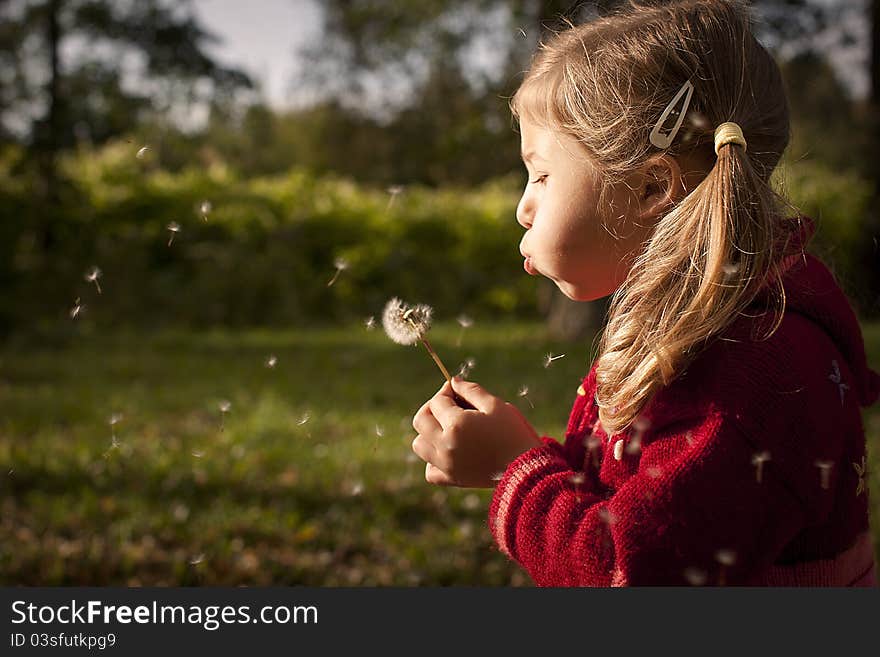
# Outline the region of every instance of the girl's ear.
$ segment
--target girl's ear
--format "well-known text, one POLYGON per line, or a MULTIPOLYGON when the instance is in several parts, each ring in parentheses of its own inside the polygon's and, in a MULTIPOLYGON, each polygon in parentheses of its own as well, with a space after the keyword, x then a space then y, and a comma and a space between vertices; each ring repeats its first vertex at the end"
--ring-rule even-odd
POLYGON ((674 157, 664 154, 648 160, 642 168, 638 192, 639 202, 639 219, 644 222, 651 222, 657 219, 686 194, 680 166, 674 157))

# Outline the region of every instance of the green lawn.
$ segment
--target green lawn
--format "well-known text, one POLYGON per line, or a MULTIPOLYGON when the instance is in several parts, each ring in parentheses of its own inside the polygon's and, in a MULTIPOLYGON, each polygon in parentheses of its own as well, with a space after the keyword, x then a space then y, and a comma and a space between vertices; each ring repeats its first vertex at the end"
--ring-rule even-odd
MULTIPOLYGON (((412 415, 444 382, 424 348, 396 346, 378 329, 369 332, 363 325, 317 330, 102 335, 79 324, 82 331, 54 344, 12 343, 0 349, 0 584, 57 585, 451 585, 531 585, 528 577, 495 549, 484 520, 491 491, 438 488, 424 483, 424 466, 410 450, 412 415), (278 358, 274 368, 265 364, 271 354, 278 358), (230 403, 227 414, 219 410, 224 399, 230 403)), ((541 432, 561 439, 576 387, 589 366, 589 343, 573 345, 550 342, 539 323, 476 325, 462 334, 457 324, 438 324, 430 331, 433 345, 453 373, 469 357, 476 359, 470 378, 517 404, 541 432), (566 355, 545 368, 542 361, 548 352, 566 355), (523 385, 529 386, 528 399, 516 394, 523 385)), ((880 547, 880 407, 867 412, 874 542, 880 547)), ((880 323, 864 327, 872 364, 880 361, 880 323)))

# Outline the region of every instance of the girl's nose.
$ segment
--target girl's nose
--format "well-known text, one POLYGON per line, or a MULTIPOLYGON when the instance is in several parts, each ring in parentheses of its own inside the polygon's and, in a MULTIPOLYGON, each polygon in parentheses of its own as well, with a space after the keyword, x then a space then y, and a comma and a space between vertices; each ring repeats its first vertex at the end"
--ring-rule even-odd
POLYGON ((524 194, 519 201, 516 212, 516 216, 518 223, 528 230, 532 226, 534 209, 533 204, 529 199, 527 194, 524 194))

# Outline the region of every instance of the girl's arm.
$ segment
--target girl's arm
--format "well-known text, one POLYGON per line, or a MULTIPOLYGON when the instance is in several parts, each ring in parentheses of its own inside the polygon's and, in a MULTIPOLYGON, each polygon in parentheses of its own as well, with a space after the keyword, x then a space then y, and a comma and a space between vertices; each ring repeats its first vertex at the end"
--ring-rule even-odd
MULTIPOLYGON (((639 459, 635 472, 609 497, 598 494, 552 446, 535 447, 520 455, 507 469, 496 488, 489 510, 489 526, 501 551, 522 565, 539 586, 593 586, 683 584, 702 579, 707 585, 746 583, 750 577, 773 562, 782 549, 808 520, 804 501, 768 462, 763 465, 760 480, 753 459, 757 451, 736 421, 724 415, 679 422, 642 445, 641 456, 627 455, 622 459, 639 459)), ((625 461, 614 466, 626 467, 625 461)))

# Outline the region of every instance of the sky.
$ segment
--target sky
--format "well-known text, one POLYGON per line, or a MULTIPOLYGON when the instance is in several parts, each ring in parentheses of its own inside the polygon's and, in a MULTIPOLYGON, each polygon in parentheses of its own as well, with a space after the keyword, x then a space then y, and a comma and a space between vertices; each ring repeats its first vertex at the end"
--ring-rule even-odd
MULTIPOLYGON (((297 70, 296 50, 321 34, 321 11, 319 0, 193 0, 195 10, 205 26, 224 41, 211 51, 220 60, 244 69, 261 82, 270 105, 280 108, 309 102, 307 97, 298 93, 292 82, 297 70)), ((865 97, 868 88, 867 53, 863 48, 838 53, 830 48, 825 50, 842 80, 856 97, 865 97)), ((856 31, 868 29, 856 13, 851 28, 856 31)), ((864 6, 866 0, 847 0, 864 6)))
POLYGON ((282 107, 297 103, 299 97, 290 83, 297 71, 296 50, 321 33, 321 11, 316 0, 194 0, 196 13, 206 27, 224 41, 212 50, 212 54, 225 63, 237 65, 261 82, 268 100, 273 106, 282 107))

